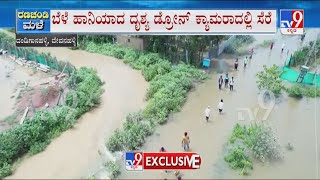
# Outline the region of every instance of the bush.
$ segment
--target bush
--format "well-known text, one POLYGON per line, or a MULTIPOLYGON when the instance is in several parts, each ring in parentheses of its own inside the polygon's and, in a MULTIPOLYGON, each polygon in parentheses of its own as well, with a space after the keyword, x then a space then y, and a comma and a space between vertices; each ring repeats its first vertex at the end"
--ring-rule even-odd
POLYGON ((319 57, 320 55, 320 39, 309 42, 309 45, 305 46, 298 50, 294 52, 292 56, 292 60, 290 64, 290 66, 294 66, 305 65, 305 64, 307 60, 309 64, 306 64, 312 66, 312 65, 316 65, 316 58, 312 58, 315 57, 319 57), (315 49, 313 49, 313 44, 316 43, 315 45, 315 49), (311 59, 309 56, 310 52, 312 54, 311 59))
POLYGON ((320 88, 319 88, 315 86, 307 86, 299 84, 296 84, 290 87, 284 87, 284 89, 288 94, 290 97, 301 98, 304 96, 307 97, 320 97, 320 88))
POLYGON ((144 78, 145 76, 146 81, 151 81, 155 76, 159 75, 163 75, 171 71, 171 65, 169 61, 166 61, 162 60, 154 64, 149 66, 150 67, 144 67, 142 71, 144 78))
POLYGON ((116 178, 121 174, 120 167, 117 163, 112 161, 108 161, 107 163, 106 161, 105 167, 106 167, 108 172, 112 179, 116 178))
POLYGON ((106 144, 106 145, 111 152, 113 152, 123 150, 136 150, 144 144, 145 138, 146 137, 152 134, 154 125, 153 125, 151 120, 144 117, 143 116, 141 112, 137 112, 139 113, 135 113, 129 114, 126 118, 126 120, 123 125, 123 130, 117 129, 114 133, 108 140, 106 144))
POLYGON ((253 169, 253 164, 249 157, 245 152, 245 148, 238 146, 233 148, 232 148, 224 158, 225 161, 229 163, 229 164, 232 169, 240 169, 241 171, 241 175, 248 175, 249 172, 248 171, 249 169, 253 169))
POLYGON ((1 179, 8 176, 12 174, 12 166, 10 164, 6 163, 4 163, 4 165, 3 163, 1 167, 0 165, 0 179, 1 179))
POLYGON ((301 98, 303 97, 303 87, 302 89, 301 85, 297 84, 295 85, 291 86, 293 87, 285 88, 285 89, 290 97, 301 98))
POLYGON ((128 49, 126 52, 125 56, 124 54, 124 63, 129 64, 132 66, 133 66, 133 64, 137 61, 135 60, 139 59, 140 55, 140 53, 131 49, 128 49))
MULTIPOLYGON (((263 124, 258 124, 252 124, 248 126, 236 124, 234 128, 231 136, 229 141, 232 146, 236 144, 239 146, 236 148, 231 150, 227 156, 225 157, 225 161, 229 163, 232 168, 237 169, 242 168, 246 165, 248 165, 244 167, 253 167, 251 162, 245 153, 250 151, 254 158, 264 163, 264 162, 273 160, 277 160, 281 158, 280 146, 277 141, 271 128, 263 124)), ((243 172, 248 172, 245 170, 243 169, 243 172)))
POLYGON ((284 71, 280 70, 278 66, 274 65, 273 66, 268 68, 265 65, 263 66, 264 70, 262 71, 257 73, 257 80, 258 88, 261 89, 266 89, 271 91, 277 96, 281 94, 281 91, 283 88, 282 82, 280 78, 283 72, 284 71))
POLYGON ((303 91, 303 95, 307 97, 320 97, 320 88, 318 87, 314 87, 314 86, 312 87, 304 87, 303 91))
POLYGON ((43 142, 37 142, 31 146, 29 151, 27 152, 31 155, 34 155, 39 153, 45 150, 46 148, 50 143, 50 141, 47 141, 43 142))
POLYGON ((264 162, 267 160, 276 160, 281 158, 280 147, 280 146, 277 141, 278 140, 274 137, 274 133, 271 128, 272 127, 268 127, 262 124, 253 124, 248 128, 247 135, 245 140, 245 144, 249 147, 248 148, 252 150, 254 157, 262 162, 264 162))

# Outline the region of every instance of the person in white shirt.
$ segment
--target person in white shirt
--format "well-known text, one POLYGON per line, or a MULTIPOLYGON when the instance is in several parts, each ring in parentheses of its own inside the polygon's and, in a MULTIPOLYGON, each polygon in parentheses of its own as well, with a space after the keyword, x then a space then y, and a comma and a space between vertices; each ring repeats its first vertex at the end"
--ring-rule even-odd
POLYGON ((246 68, 248 62, 248 58, 246 57, 244 61, 244 68, 246 68))
POLYGON ((205 110, 205 115, 207 123, 208 121, 210 116, 210 112, 211 112, 210 106, 208 106, 205 110))
POLYGON ((282 47, 281 53, 283 53, 285 46, 285 42, 284 44, 283 42, 282 47))
POLYGON ((223 109, 223 104, 224 106, 223 100, 222 98, 218 105, 218 109, 220 114, 222 113, 223 109))
POLYGON ((230 91, 233 91, 234 81, 234 77, 232 77, 229 83, 230 91))

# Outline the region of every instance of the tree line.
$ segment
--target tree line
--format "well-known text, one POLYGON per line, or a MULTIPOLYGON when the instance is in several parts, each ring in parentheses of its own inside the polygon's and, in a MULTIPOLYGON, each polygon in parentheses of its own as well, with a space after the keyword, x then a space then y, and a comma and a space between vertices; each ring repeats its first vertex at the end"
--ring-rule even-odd
MULTIPOLYGON (((133 36, 135 37, 143 39, 144 45, 144 51, 154 53, 158 53, 162 58, 167 59, 171 62, 175 64, 181 62, 197 66, 200 66, 202 58, 205 52, 209 50, 210 47, 216 47, 224 40, 228 38, 228 36, 220 35, 213 36, 205 35, 194 35, 190 36, 182 35, 156 35, 148 36, 145 35, 141 36, 133 36)), ((116 37, 112 35, 79 35, 78 39, 80 47, 86 46, 87 42, 102 43, 116 43, 116 37)))

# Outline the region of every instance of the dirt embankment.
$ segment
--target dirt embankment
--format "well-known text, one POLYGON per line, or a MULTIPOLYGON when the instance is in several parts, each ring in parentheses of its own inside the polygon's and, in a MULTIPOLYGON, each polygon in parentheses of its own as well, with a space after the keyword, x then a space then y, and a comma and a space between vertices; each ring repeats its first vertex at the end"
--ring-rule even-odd
POLYGON ((7 129, 20 122, 20 120, 26 108, 29 107, 31 111, 28 112, 27 117, 32 116, 34 111, 45 108, 50 108, 56 106, 58 102, 59 97, 64 97, 66 91, 61 91, 61 89, 66 89, 65 81, 65 75, 63 79, 56 80, 54 75, 58 72, 52 71, 45 73, 37 70, 26 66, 20 66, 17 62, 10 58, 6 55, 0 55, 0 82, 2 86, 2 94, 0 98, 1 109, 0 112, 0 131, 7 129))

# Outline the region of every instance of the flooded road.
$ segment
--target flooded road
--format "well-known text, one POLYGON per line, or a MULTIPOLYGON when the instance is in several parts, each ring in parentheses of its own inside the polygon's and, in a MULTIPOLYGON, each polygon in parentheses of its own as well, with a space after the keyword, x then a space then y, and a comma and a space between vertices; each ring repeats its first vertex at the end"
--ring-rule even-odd
MULTIPOLYGON (((314 179, 318 178, 318 170, 319 154, 317 144, 320 144, 316 135, 320 135, 319 131, 320 129, 319 121, 320 99, 305 98, 298 100, 283 95, 276 103, 271 113, 265 122, 273 126, 279 138, 283 151, 284 159, 280 162, 267 164, 263 165, 259 163, 254 163, 254 169, 251 175, 246 177, 240 176, 238 172, 230 169, 224 161, 225 145, 231 133, 233 127, 237 122, 244 123, 249 123, 249 120, 243 121, 239 121, 237 108, 253 108, 258 107, 258 92, 255 74, 262 69, 263 65, 271 66, 272 64, 283 65, 285 61, 287 50, 289 50, 289 54, 301 46, 300 37, 283 37, 279 34, 272 36, 257 36, 256 45, 264 41, 262 40, 275 39, 276 41, 273 50, 270 52, 269 48, 262 48, 256 49, 252 59, 245 70, 243 67, 243 56, 239 61, 239 70, 228 72, 230 77, 235 77, 234 92, 230 92, 228 89, 218 90, 218 74, 211 75, 211 78, 204 83, 197 86, 195 90, 189 94, 188 99, 181 112, 175 114, 171 117, 167 124, 158 128, 155 134, 148 139, 141 151, 159 151, 161 146, 165 147, 168 151, 182 151, 181 144, 181 140, 182 136, 185 131, 189 133, 191 142, 190 147, 192 151, 199 153, 202 157, 202 163, 200 169, 193 171, 182 171, 182 179, 201 179, 224 178, 267 178, 314 179), (208 105, 212 107, 213 114, 210 121, 207 124, 204 117, 204 110, 208 105), (217 111, 217 106, 220 99, 224 100, 224 107, 225 113, 220 116, 217 111), (294 147, 293 151, 287 151, 284 147, 290 142, 294 147), (281 48, 283 41, 287 45, 283 55, 281 55, 281 48)), ((171 179, 175 178, 173 174, 160 171, 128 172, 124 171, 119 179, 171 179)), ((316 30, 309 30, 305 40, 315 39, 316 35, 316 30)), ((223 62, 233 64, 234 59, 221 58, 223 62)), ((265 113, 263 110, 255 120, 259 120, 265 113)))
POLYGON ((57 179, 66 179, 86 177, 98 168, 100 157, 98 151, 101 147, 104 147, 105 138, 110 136, 113 131, 122 124, 122 121, 128 113, 136 111, 144 107, 144 99, 147 87, 147 83, 144 79, 139 71, 133 70, 119 60, 109 57, 90 53, 83 51, 74 51, 64 48, 36 48, 42 52, 49 52, 60 60, 67 61, 78 67, 83 66, 95 68, 97 70, 100 77, 105 83, 104 87, 105 91, 101 99, 102 101, 99 107, 83 115, 76 124, 74 128, 67 131, 57 138, 52 141, 45 151, 24 160, 19 164, 15 174, 7 178, 14 179, 30 179, 34 178, 57 179))

